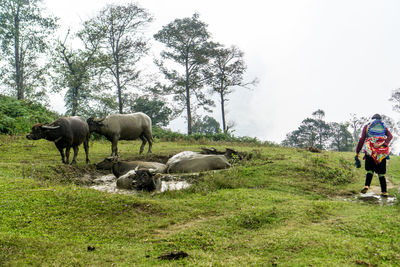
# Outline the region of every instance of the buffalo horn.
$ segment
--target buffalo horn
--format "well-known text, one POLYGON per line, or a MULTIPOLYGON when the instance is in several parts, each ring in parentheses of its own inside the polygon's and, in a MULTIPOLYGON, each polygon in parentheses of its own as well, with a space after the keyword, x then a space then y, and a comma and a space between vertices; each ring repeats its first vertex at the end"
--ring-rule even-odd
POLYGON ((43 125, 42 128, 44 129, 53 130, 58 128, 61 126, 53 126, 43 125))

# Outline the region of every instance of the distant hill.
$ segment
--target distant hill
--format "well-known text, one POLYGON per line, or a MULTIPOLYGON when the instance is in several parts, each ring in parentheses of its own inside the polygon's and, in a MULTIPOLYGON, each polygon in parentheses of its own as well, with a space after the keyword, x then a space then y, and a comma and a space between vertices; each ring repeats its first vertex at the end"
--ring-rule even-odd
POLYGON ((29 132, 33 124, 38 123, 47 123, 52 121, 59 116, 57 113, 49 110, 44 106, 40 104, 32 102, 17 100, 11 97, 0 95, 0 134, 21 134, 29 132))

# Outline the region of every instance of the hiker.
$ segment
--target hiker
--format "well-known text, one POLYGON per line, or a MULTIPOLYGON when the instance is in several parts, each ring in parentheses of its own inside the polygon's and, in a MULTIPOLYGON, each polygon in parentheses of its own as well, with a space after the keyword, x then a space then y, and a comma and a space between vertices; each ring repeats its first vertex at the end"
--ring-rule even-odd
POLYGON ((365 164, 366 176, 365 185, 361 192, 362 193, 366 193, 370 187, 374 172, 378 174, 379 179, 381 188, 381 196, 388 197, 387 186, 385 177, 386 171, 386 160, 389 155, 389 144, 392 139, 392 134, 382 121, 382 117, 378 114, 372 116, 373 121, 364 126, 360 139, 356 148, 356 157, 357 159, 362 147, 365 154, 365 164))

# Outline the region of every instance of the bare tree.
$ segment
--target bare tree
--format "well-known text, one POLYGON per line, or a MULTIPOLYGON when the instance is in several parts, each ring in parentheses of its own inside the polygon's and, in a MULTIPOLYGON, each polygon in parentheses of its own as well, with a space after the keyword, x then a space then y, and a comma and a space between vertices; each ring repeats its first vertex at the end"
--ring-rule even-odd
POLYGON ((206 70, 206 76, 209 77, 208 84, 211 86, 213 91, 219 94, 222 118, 222 125, 224 133, 228 133, 228 126, 226 122, 226 114, 225 109, 226 105, 229 100, 227 96, 234 92, 234 88, 240 87, 249 89, 249 86, 255 86, 258 82, 257 77, 251 81, 247 82, 243 82, 243 76, 247 68, 244 62, 244 53, 235 46, 231 46, 230 48, 218 47, 213 54, 213 59, 206 70))
POLYGON ((46 40, 49 36, 57 27, 56 23, 57 19, 52 17, 42 17, 39 5, 42 0, 0 0, 0 37, 2 54, 0 58, 4 63, 0 72, 0 76, 6 84, 14 90, 17 99, 34 98, 38 98, 42 97, 44 93, 39 91, 39 87, 44 87, 46 81, 45 78, 46 69, 43 64, 39 64, 39 57, 47 52, 49 42, 46 40))
POLYGON ((83 49, 74 49, 66 44, 69 34, 69 30, 63 42, 59 40, 52 59, 52 65, 54 70, 53 81, 53 92, 59 92, 65 88, 67 89, 65 100, 68 111, 66 112, 73 116, 84 113, 84 111, 88 109, 89 102, 93 97, 91 93, 92 86, 91 85, 95 67, 98 60, 97 54, 100 48, 101 32, 94 32, 90 25, 84 24, 83 29, 77 33, 77 36, 83 46, 83 49), (85 107, 82 106, 85 101, 86 103, 85 107))
POLYGON ((398 112, 400 112, 400 88, 393 90, 391 97, 389 100, 394 103, 393 107, 393 111, 394 110, 398 112))
POLYGON ((109 5, 98 13, 98 15, 87 23, 93 26, 104 32, 103 45, 102 49, 104 66, 106 71, 103 74, 103 82, 111 81, 117 92, 119 114, 124 112, 124 104, 127 99, 127 90, 137 84, 140 75, 140 71, 137 67, 137 63, 143 56, 147 54, 149 48, 147 40, 143 36, 142 31, 153 19, 146 9, 141 8, 132 3, 125 5, 109 5), (111 76, 111 80, 107 78, 111 76))
POLYGON ((361 135, 362 130, 364 125, 367 123, 368 119, 369 118, 363 117, 357 117, 357 115, 355 114, 349 114, 351 115, 351 119, 349 121, 349 125, 353 132, 352 131, 353 139, 356 143, 357 142, 361 135))

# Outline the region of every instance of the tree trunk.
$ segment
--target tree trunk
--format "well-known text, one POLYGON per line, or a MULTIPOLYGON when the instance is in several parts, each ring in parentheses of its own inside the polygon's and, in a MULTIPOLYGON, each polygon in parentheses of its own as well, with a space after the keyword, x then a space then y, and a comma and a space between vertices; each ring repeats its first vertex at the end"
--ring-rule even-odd
POLYGON ((72 116, 76 116, 77 111, 78 107, 78 99, 79 95, 78 97, 79 88, 74 88, 73 90, 73 94, 72 107, 71 114, 72 116))
POLYGON ((19 7, 18 5, 17 10, 17 11, 14 18, 14 24, 15 30, 14 39, 14 43, 15 55, 14 53, 15 59, 15 68, 16 72, 15 79, 17 94, 17 99, 20 100, 24 99, 23 77, 22 74, 21 58, 20 43, 19 36, 20 38, 19 21, 19 7))
POLYGON ((187 82, 186 86, 186 90, 187 106, 187 121, 188 131, 188 135, 191 135, 192 133, 192 121, 191 108, 190 97, 189 86, 187 82))
POLYGON ((122 95, 121 88, 119 84, 119 80, 118 83, 117 88, 118 92, 118 96, 119 108, 119 113, 122 114, 123 114, 123 110, 122 95))
POLYGON ((186 101, 187 115, 187 119, 188 135, 191 135, 192 133, 192 118, 191 111, 190 94, 189 81, 189 77, 188 56, 186 59, 186 67, 185 65, 186 73, 186 79, 185 83, 186 91, 186 101))
POLYGON ((118 97, 119 111, 120 114, 123 114, 123 103, 122 94, 122 90, 120 82, 120 76, 118 64, 117 62, 116 76, 117 88, 118 97))
POLYGON ((220 93, 221 103, 221 112, 222 116, 223 130, 224 133, 227 133, 226 121, 225 117, 224 102, 225 102, 222 90, 220 93))

